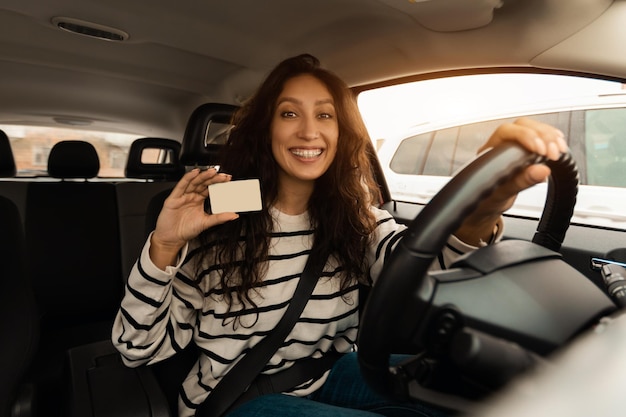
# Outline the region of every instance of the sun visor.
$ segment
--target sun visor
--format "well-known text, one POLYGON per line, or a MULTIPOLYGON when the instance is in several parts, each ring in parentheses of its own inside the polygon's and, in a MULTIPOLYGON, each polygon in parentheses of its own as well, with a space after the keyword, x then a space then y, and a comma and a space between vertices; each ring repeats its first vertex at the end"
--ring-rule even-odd
POLYGON ((487 25, 492 21, 494 10, 502 6, 502 0, 408 0, 404 1, 392 0, 379 0, 380 2, 405 13, 415 20, 424 27, 430 30, 440 32, 453 32, 479 28, 487 25))

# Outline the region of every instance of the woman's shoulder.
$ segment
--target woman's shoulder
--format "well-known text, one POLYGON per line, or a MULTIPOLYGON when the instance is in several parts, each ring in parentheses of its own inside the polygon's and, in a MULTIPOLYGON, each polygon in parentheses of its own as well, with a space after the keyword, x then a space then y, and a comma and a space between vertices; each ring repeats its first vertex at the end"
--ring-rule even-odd
POLYGON ((375 217, 376 221, 376 233, 381 236, 385 236, 389 234, 399 233, 407 227, 401 223, 397 223, 395 219, 391 213, 384 209, 378 207, 372 206, 370 209, 375 217))
POLYGON ((370 206, 370 210, 374 215, 376 219, 378 222, 383 221, 393 221, 394 219, 392 215, 386 210, 375 206, 370 206))

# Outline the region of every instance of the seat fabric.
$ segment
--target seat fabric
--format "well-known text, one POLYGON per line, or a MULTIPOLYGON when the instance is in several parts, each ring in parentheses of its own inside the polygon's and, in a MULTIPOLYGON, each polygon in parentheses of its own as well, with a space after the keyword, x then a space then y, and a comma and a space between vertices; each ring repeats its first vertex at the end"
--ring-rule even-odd
MULTIPOLYGON (((26 266, 25 245, 21 219, 16 205, 7 198, 0 196, 0 259, 0 285, 2 289, 0 293, 0 334, 4 335, 0 348, 0 417, 9 416, 27 380, 27 376, 38 342, 39 318, 26 266)), ((23 408, 30 408, 30 404, 19 404, 23 408)))
POLYGON ((34 291, 41 315, 41 338, 40 349, 36 357, 37 381, 42 403, 37 406, 62 414, 62 405, 58 403, 63 397, 63 369, 66 351, 72 347, 109 338, 113 320, 121 299, 123 289, 117 204, 115 184, 111 183, 86 181, 98 174, 99 163, 95 149, 89 142, 59 142, 51 151, 48 163, 52 175, 61 180, 56 182, 32 182, 27 190, 25 232, 34 291))

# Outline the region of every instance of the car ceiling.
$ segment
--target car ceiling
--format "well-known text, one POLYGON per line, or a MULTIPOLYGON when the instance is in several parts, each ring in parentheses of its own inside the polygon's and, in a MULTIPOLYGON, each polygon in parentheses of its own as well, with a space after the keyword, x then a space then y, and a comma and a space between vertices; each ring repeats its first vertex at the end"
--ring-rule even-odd
POLYGON ((176 2, 161 0, 2 0, 0 4, 0 124, 90 124, 92 128, 182 139, 187 118, 198 105, 209 102, 239 104, 248 97, 270 69, 282 58, 305 52, 318 56, 323 63, 355 87, 416 75, 456 69, 495 67, 529 67, 597 73, 612 77, 623 77, 626 72, 626 56, 623 52, 626 31, 626 1, 594 0, 319 0, 315 1, 185 0, 176 2), (59 30, 56 17, 74 19, 126 32, 128 39, 120 42, 100 40, 59 30))

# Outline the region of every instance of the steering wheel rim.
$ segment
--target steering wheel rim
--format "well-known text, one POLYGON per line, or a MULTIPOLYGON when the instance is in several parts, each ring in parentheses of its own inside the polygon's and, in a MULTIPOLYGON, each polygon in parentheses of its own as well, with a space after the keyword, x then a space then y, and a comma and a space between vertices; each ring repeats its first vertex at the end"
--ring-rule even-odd
POLYGON ((481 201, 503 183, 531 164, 544 163, 551 168, 546 201, 533 242, 555 251, 559 250, 565 236, 575 206, 578 182, 578 171, 570 154, 563 154, 558 161, 552 161, 530 152, 513 142, 503 144, 480 155, 457 174, 438 192, 409 225, 407 231, 387 260, 376 283, 370 292, 362 314, 358 342, 358 359, 364 378, 378 392, 387 396, 402 397, 405 390, 391 372, 389 367, 390 345, 397 330, 407 302, 416 291, 422 291, 429 284, 425 278, 429 267, 445 245, 450 235, 458 229, 467 215, 471 213, 481 201))

